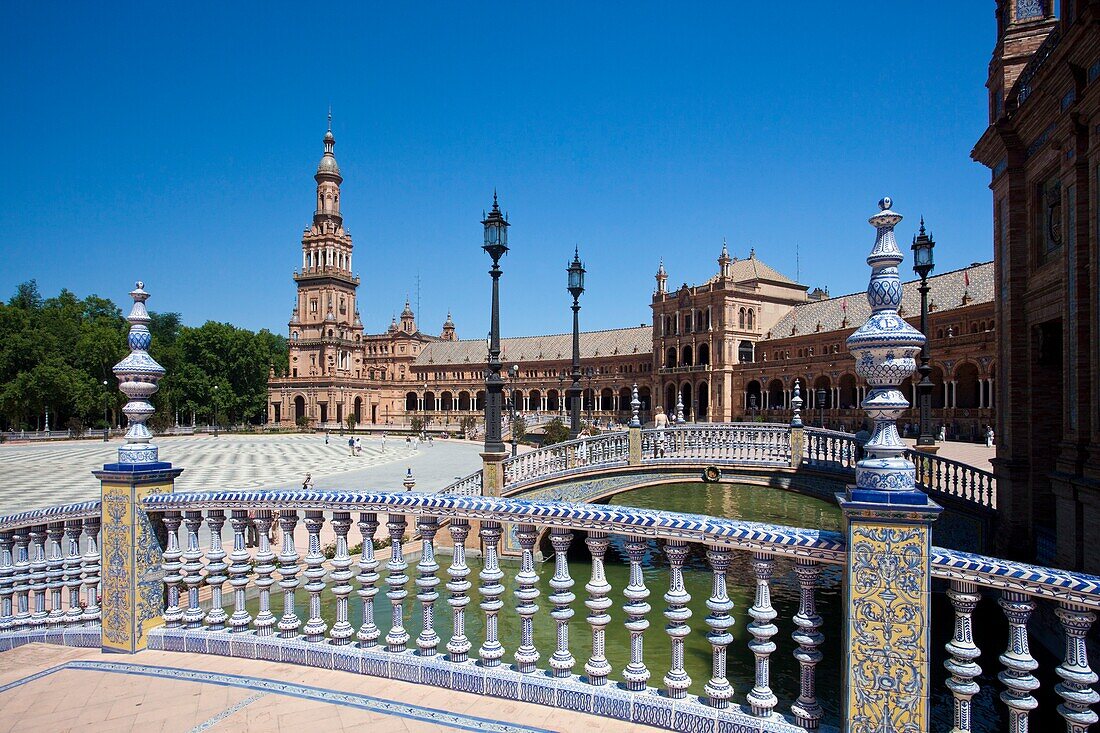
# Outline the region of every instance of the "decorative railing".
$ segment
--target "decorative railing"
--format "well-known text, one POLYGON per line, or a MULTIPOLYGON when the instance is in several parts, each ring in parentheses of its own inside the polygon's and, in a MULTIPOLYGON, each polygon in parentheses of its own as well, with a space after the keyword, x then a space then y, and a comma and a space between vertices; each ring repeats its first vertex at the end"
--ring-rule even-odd
POLYGON ((916 483, 932 496, 948 496, 995 510, 997 505, 996 488, 996 480, 994 474, 965 463, 928 453, 911 450, 904 455, 916 466, 916 483))
POLYGON ((0 633, 73 628, 98 624, 100 619, 101 558, 99 548, 101 513, 99 500, 18 513, 0 518, 0 633))
POLYGON ((788 426, 746 423, 681 425, 660 429, 647 429, 642 431, 642 463, 654 463, 693 460, 717 464, 734 463, 790 465, 790 430, 788 426))
MULTIPOLYGON (((164 629, 153 632, 150 643, 159 648, 249 656, 345 669, 600 712, 626 692, 630 719, 686 730, 691 722, 733 720, 768 732, 818 728, 823 716, 816 671, 826 635, 843 634, 842 628, 826 628, 815 602, 823 567, 846 563, 846 549, 841 534, 694 515, 557 502, 403 493, 303 492, 164 493, 145 499, 143 506, 166 527, 164 629), (790 562, 800 601, 789 623, 800 680, 798 697, 780 700, 768 681, 776 655, 777 613, 771 598, 777 559, 790 562), (736 665, 729 628, 742 620, 728 592, 731 566, 749 567, 755 591, 748 613, 753 684, 742 707, 734 704, 727 663, 736 665), (621 537, 629 566, 620 618, 629 636, 629 663, 614 671, 604 652, 613 590, 603 569, 607 550, 614 536, 621 537), (706 619, 713 666, 700 698, 687 694, 692 682, 684 665, 685 646, 692 646, 688 617, 704 603, 710 611, 706 619), (698 544, 713 582, 711 597, 691 599, 684 585, 685 560, 698 544), (654 572, 642 572, 644 559, 656 549, 668 562, 661 574, 668 624, 651 626, 654 572), (514 579, 516 603, 505 603, 500 541, 510 525, 521 560, 514 579), (584 581, 591 655, 578 661, 571 652, 570 635, 577 633, 575 588, 584 581), (591 560, 588 578, 574 578, 565 559, 572 544, 582 537, 591 560), (654 635, 664 632, 670 649, 664 669, 650 669, 643 651, 654 635), (467 544, 484 548, 483 570, 478 575, 481 603, 473 608, 467 544), (555 562, 546 572, 535 562, 536 544, 548 532, 555 562), (412 590, 405 544, 413 530, 421 537, 412 590), (447 531, 454 552, 444 571, 436 556, 437 533, 447 531), (535 624, 554 624, 554 648, 538 649, 535 624), (515 649, 505 649, 498 629, 514 620, 520 631, 515 649), (538 604, 542 574, 551 572, 548 619, 538 604), (335 536, 335 552, 329 561, 320 549, 326 522, 335 536), (481 613, 483 639, 467 635, 467 613, 481 613), (447 631, 436 627, 436 607, 445 601, 451 612, 447 631), (389 629, 377 625, 375 611, 379 600, 389 606, 389 629), (267 531, 274 520, 281 526, 281 547, 269 547, 267 531), (332 625, 321 614, 322 595, 336 599, 332 625), (356 558, 350 554, 353 519, 363 546, 356 558), (297 545, 294 530, 303 518, 308 538, 304 548, 297 545), (272 614, 272 586, 282 595, 282 616, 272 614), (389 541, 388 562, 375 555, 382 536, 389 541), (199 536, 205 525, 211 539, 208 551, 200 551, 199 536), (352 618, 348 599, 354 594, 361 602, 361 613, 352 618), (244 539, 253 524, 259 546, 250 550, 244 539), (250 612, 245 593, 254 587, 259 604, 250 612), (229 555, 221 546, 227 527, 232 537, 229 555), (414 636, 405 624, 415 615, 420 632, 414 636), (210 602, 199 602, 203 586, 210 588, 210 602), (478 538, 471 537, 471 519, 479 523, 478 538)), ((1037 709, 1037 660, 1030 654, 1028 629, 1039 603, 1051 603, 1063 636, 1065 656, 1054 672, 1061 680, 1054 690, 1064 701, 1057 711, 1075 731, 1095 723, 1096 676, 1088 665, 1085 636, 1100 606, 1100 578, 933 547, 931 576, 947 581, 955 623, 944 664, 956 728, 968 731, 972 700, 984 684, 997 685, 977 664, 982 653, 973 640, 973 614, 984 596, 991 595, 1009 623, 1006 651, 999 655, 999 697, 1006 704, 1010 730, 1024 730, 1037 709)), ((17 587, 37 585, 22 563, 17 571, 17 587)))
POLYGON ((460 479, 444 488, 441 493, 446 495, 463 496, 482 496, 483 482, 482 478, 483 474, 481 469, 467 476, 460 479))
POLYGON ((559 474, 572 469, 587 470, 592 468, 626 464, 628 456, 628 435, 624 430, 592 436, 587 436, 552 445, 505 459, 502 464, 505 488, 532 480, 544 478, 559 474))
POLYGON ((848 469, 854 469, 859 456, 859 445, 853 434, 837 431, 809 427, 804 429, 803 464, 808 466, 848 469))
POLYGON ((823 564, 844 562, 843 540, 838 534, 700 516, 580 504, 408 493, 296 492, 165 493, 146 499, 143 505, 168 530, 163 569, 167 602, 163 629, 149 637, 153 647, 273 658, 329 666, 561 706, 657 724, 664 719, 682 726, 722 720, 738 721, 764 731, 792 731, 818 727, 823 714, 815 686, 823 634, 814 596, 823 564), (802 677, 799 696, 780 701, 768 683, 778 627, 771 599, 772 573, 777 557, 794 562, 801 601, 787 628, 799 647, 792 653, 802 677), (732 565, 743 552, 755 578, 755 602, 749 612, 755 684, 746 707, 736 705, 726 667, 736 607, 727 590, 732 565), (701 634, 713 660, 701 697, 687 694, 692 682, 684 665, 690 635, 701 634), (614 670, 604 651, 615 591, 626 597, 616 617, 629 635, 630 662, 614 670), (685 589, 684 572, 692 545, 699 546, 712 577, 710 598, 692 598, 685 589), (603 563, 615 535, 623 538, 630 571, 625 587, 612 589, 603 563), (538 539, 547 532, 555 559, 546 606, 540 607, 540 565, 535 562, 538 539), (501 541, 508 527, 521 560, 513 578, 515 605, 506 603, 501 541), (584 611, 573 589, 586 589, 588 659, 575 659, 569 637, 581 630, 571 618, 584 611), (572 578, 566 556, 577 540, 587 546, 592 565, 586 578, 572 578), (650 669, 643 649, 656 635, 666 636, 670 651, 663 669, 650 669), (482 569, 477 575, 480 604, 471 604, 472 571, 467 564, 467 545, 483 549, 482 569), (642 565, 655 547, 668 561, 660 589, 642 565), (665 593, 667 626, 654 623, 650 593, 665 593), (454 549, 448 568, 441 570, 435 547, 443 531, 454 549), (555 628, 553 648, 537 648, 534 628, 548 622, 555 628), (703 605, 710 609, 706 633, 690 628, 687 619, 703 605), (328 523, 336 540, 331 561, 321 551, 321 535, 328 523), (419 534, 419 559, 413 565, 405 547, 412 531, 419 534), (478 614, 484 638, 470 638, 467 615, 478 614), (281 547, 268 545, 268 528, 278 521, 281 547), (447 629, 437 628, 437 606, 448 605, 447 629), (325 620, 321 597, 334 597, 335 614, 325 620), (248 524, 256 525, 259 547, 246 547, 248 524), (308 539, 303 547, 295 541, 295 529, 303 519, 308 539), (375 616, 379 603, 389 605, 389 627, 375 616), (272 613, 272 589, 282 595, 281 617, 272 613), (250 610, 245 591, 254 586, 259 603, 250 610), (386 561, 375 554, 382 538, 389 541, 386 561), (351 595, 361 600, 361 613, 351 616, 351 595), (518 639, 511 640, 499 630, 519 626, 518 639), (209 550, 200 550, 200 532, 209 531, 209 550), (211 588, 209 603, 199 602, 203 585, 211 588), (362 549, 354 559, 348 548, 359 540, 362 549), (471 520, 478 522, 477 536, 471 536, 471 520), (232 539, 223 550, 226 528, 232 539), (359 537, 348 537, 354 523, 359 537))

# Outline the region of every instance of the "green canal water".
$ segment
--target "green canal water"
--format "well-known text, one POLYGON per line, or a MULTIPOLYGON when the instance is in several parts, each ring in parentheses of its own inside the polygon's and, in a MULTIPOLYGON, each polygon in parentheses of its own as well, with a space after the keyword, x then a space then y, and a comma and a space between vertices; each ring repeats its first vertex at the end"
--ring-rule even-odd
MULTIPOLYGON (((653 486, 620 494, 610 499, 610 504, 708 515, 837 531, 843 529, 839 507, 818 499, 770 487, 693 482, 653 486)), ((816 594, 817 609, 823 620, 823 658, 817 667, 817 689, 827 724, 838 725, 844 673, 841 567, 823 566, 816 594)), ((799 693, 799 667, 793 656, 797 646, 791 638, 800 595, 792 561, 776 558, 773 570, 771 592, 779 632, 772 639, 777 649, 771 656, 771 687, 780 700, 778 710, 786 714, 799 693)), ((748 610, 754 601, 755 583, 748 553, 733 552, 727 591, 734 604, 733 640, 728 649, 727 676, 735 691, 735 702, 743 703, 754 682, 754 657, 749 650, 748 610)), ((711 673, 712 646, 706 641, 705 602, 711 592, 712 576, 702 548, 693 545, 684 570, 685 588, 691 596, 691 633, 685 640, 685 667, 692 680, 689 692, 700 696, 711 673)), ((1003 706, 996 698, 996 654, 1003 650, 1007 627, 991 601, 984 602, 975 616, 975 637, 983 653, 982 693, 974 698, 975 731, 994 731, 1003 729, 1003 706)), ((665 631, 663 595, 668 589, 668 565, 659 543, 651 540, 643 565, 650 606, 649 627, 644 637, 644 660, 651 673, 649 684, 659 688, 670 661, 670 640, 665 631)), ((606 631, 606 655, 613 668, 611 679, 618 680, 629 659, 629 640, 622 608, 629 567, 621 538, 613 537, 606 558, 606 576, 611 586, 612 620, 606 631)), ((570 574, 574 581, 574 615, 569 624, 570 649, 580 675, 591 652, 591 630, 586 621, 585 588, 590 575, 590 558, 581 532, 576 532, 569 554, 570 574)), ((951 727, 951 699, 944 686, 943 646, 950 638, 954 616, 942 593, 934 602, 932 646, 933 728, 946 730, 951 727)), ((540 581, 539 611, 534 618, 535 645, 541 656, 538 666, 545 670, 556 643, 556 627, 549 615, 553 561, 548 542, 542 544, 547 561, 536 566, 540 581)), ((515 563, 504 563, 505 607, 499 615, 500 639, 506 651, 503 663, 511 663, 520 636, 520 620, 514 611, 515 563)), ((482 567, 480 558, 468 558, 472 587, 466 617, 466 634, 473 644, 472 659, 485 636, 477 574, 482 567)), ((444 586, 450 556, 441 555, 435 627, 443 654, 454 622, 444 586)), ((409 561, 405 625, 412 649, 421 630, 420 604, 415 601, 415 559, 409 561)), ((390 550, 378 550, 382 580, 375 604, 375 620, 384 635, 391 625, 391 608, 385 596, 385 565, 390 550)), ((327 589, 322 597, 322 615, 331 627, 335 619, 335 600, 327 589)), ((358 629, 362 604, 353 591, 349 599, 350 619, 358 629)), ((304 620, 308 613, 307 595, 300 587, 296 594, 297 613, 304 620)), ((282 593, 271 592, 272 611, 277 618, 282 612, 282 593)), ((1042 699, 1043 707, 1051 714, 1058 701, 1042 699)), ((252 598, 247 608, 254 617, 259 602, 252 598)), ((1044 667, 1051 670, 1057 662, 1043 659, 1044 667)), ((467 546, 478 546, 473 536, 467 546)))

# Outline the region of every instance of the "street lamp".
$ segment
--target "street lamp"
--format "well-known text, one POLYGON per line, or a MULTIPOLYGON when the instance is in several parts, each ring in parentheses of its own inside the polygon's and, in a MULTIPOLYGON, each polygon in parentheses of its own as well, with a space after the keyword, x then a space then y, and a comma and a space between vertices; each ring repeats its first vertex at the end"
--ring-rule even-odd
POLYGON ((108 403, 109 397, 108 382, 106 379, 101 382, 104 388, 104 424, 105 424, 103 441, 108 443, 109 437, 109 431, 110 427, 109 422, 109 416, 108 403))
POLYGON ((218 402, 217 398, 219 386, 214 384, 213 391, 214 389, 213 400, 213 436, 218 437, 217 419, 218 415, 218 402))
POLYGON ((574 260, 567 266, 568 280, 567 288, 573 298, 573 341, 572 364, 572 382, 569 389, 570 409, 570 439, 578 438, 580 431, 580 408, 579 399, 582 391, 580 381, 579 312, 579 298, 584 290, 584 280, 585 268, 579 258, 579 248, 575 248, 574 260))
POLYGON ((595 378, 596 372, 595 368, 589 366, 585 371, 585 375, 589 393, 588 412, 588 421, 589 425, 593 425, 593 414, 595 397, 595 393, 592 385, 595 378))
POLYGON ((816 390, 816 400, 819 412, 819 421, 821 429, 825 427, 824 423, 823 414, 826 398, 826 391, 823 387, 816 390))
POLYGON ((931 422, 931 404, 933 384, 930 378, 930 350, 928 334, 928 298, 929 288, 927 280, 934 267, 933 253, 935 242, 926 232, 922 216, 918 235, 914 237, 912 248, 914 259, 914 270, 922 280, 919 289, 921 302, 920 331, 926 337, 921 350, 919 370, 921 378, 917 386, 919 405, 919 416, 920 428, 917 443, 918 448, 935 445, 931 422))
POLYGON ((501 412, 503 381, 501 376, 499 306, 499 281, 502 271, 499 266, 499 260, 508 251, 507 240, 507 229, 509 225, 499 209, 495 190, 493 204, 490 214, 482 221, 484 228, 484 241, 483 248, 493 261, 489 273, 492 279, 491 325, 488 342, 488 366, 486 380, 485 422, 486 428, 484 448, 485 453, 501 453, 505 451, 501 436, 501 412))

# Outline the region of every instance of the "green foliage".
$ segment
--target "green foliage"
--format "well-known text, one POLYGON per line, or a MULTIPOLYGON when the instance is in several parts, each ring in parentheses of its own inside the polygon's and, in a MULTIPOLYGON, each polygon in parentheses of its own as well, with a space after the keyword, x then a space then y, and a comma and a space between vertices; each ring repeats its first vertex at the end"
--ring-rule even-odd
POLYGON ((517 441, 522 441, 527 434, 526 423, 522 416, 517 416, 512 425, 512 432, 517 441))
POLYGON ((347 426, 348 430, 354 430, 357 423, 356 418, 354 412, 350 412, 346 417, 345 422, 347 426))
POLYGON ((466 415, 461 418, 460 423, 460 429, 464 437, 471 435, 477 426, 477 421, 475 417, 471 415, 466 415))
POLYGON ((425 424, 423 418, 419 416, 412 417, 410 426, 412 431, 415 433, 419 433, 424 430, 425 424))
POLYGON ((555 417, 546 425, 545 432, 545 439, 542 445, 549 445, 563 442, 569 439, 569 429, 559 417, 555 417))
MULTIPOLYGON (((64 289, 55 298, 43 299, 34 280, 21 284, 7 304, 0 303, 0 428, 39 428, 48 405, 53 425, 63 425, 76 418, 84 425, 101 425, 105 406, 112 424, 120 422, 119 411, 126 400, 118 391, 112 367, 128 353, 126 338, 129 326, 120 308, 111 301, 92 294, 82 300, 64 289)), ((266 386, 269 370, 284 374, 287 367, 286 339, 265 330, 256 333, 227 324, 209 322, 197 328, 185 327, 178 313, 150 313, 151 354, 168 371, 153 402, 158 412, 150 422, 154 427, 172 425, 177 409, 182 419, 194 412, 200 419, 211 420, 216 402, 220 423, 260 422, 266 410, 266 386)))
POLYGON ((309 428, 310 424, 310 420, 308 416, 303 415, 296 418, 296 423, 299 428, 304 430, 309 428))

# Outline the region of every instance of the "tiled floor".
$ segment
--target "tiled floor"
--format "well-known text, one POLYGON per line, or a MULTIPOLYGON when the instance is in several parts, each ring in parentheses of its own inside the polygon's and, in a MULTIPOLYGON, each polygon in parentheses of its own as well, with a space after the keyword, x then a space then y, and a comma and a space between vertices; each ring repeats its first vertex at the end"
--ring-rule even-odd
POLYGON ((33 644, 0 655, 0 732, 68 731, 73 730, 156 732, 237 731, 332 733, 343 731, 378 733, 472 731, 528 733, 596 731, 614 733, 654 731, 646 727, 530 704, 489 698, 403 682, 267 662, 150 651, 131 656, 105 655, 97 651, 33 644))

